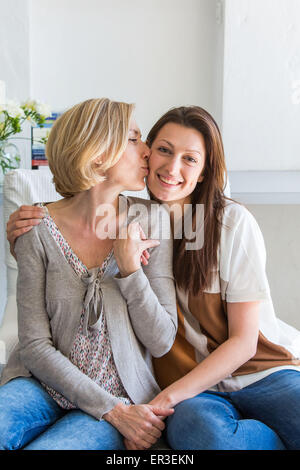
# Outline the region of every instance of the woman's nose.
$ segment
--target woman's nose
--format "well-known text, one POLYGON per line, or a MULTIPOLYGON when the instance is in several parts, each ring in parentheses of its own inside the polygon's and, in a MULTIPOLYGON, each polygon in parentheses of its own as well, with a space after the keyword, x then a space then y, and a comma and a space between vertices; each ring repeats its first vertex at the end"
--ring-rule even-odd
POLYGON ((173 158, 168 159, 166 163, 165 168, 171 176, 176 176, 178 173, 179 175, 180 167, 180 161, 176 158, 173 157, 173 158))

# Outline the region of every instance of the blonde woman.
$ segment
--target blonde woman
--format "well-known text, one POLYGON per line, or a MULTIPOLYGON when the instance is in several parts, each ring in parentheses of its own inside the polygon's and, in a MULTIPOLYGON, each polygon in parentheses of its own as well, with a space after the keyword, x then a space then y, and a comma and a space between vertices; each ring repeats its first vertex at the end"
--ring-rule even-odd
POLYGON ((20 228, 24 233, 15 243, 15 253, 18 265, 17 299, 18 309, 19 342, 2 374, 0 392, 0 449, 124 449, 124 437, 145 449, 154 444, 164 428, 164 418, 174 411, 165 408, 146 405, 160 390, 152 374, 150 354, 157 357, 167 353, 175 339, 177 315, 172 270, 172 242, 166 239, 158 240, 159 236, 156 223, 152 224, 150 237, 146 240, 147 216, 154 207, 158 221, 161 209, 158 204, 136 198, 123 198, 124 211, 120 209, 119 194, 126 190, 140 190, 144 188, 144 179, 148 172, 149 148, 142 142, 140 131, 133 117, 133 105, 102 99, 91 99, 75 106, 61 116, 51 131, 46 150, 56 189, 63 197, 59 202, 39 205, 35 209, 41 211, 42 221, 31 230, 20 228), (126 218, 134 204, 142 201, 145 212, 139 217, 126 218), (147 261, 150 249, 152 262, 147 261))

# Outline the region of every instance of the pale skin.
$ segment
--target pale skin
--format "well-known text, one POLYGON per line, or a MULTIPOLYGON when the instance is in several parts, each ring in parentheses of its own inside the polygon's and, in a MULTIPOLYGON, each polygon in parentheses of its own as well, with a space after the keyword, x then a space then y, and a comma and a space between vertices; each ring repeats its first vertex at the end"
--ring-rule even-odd
MULTIPOLYGON (((227 303, 228 329, 228 339, 191 371, 158 394, 148 405, 171 409, 182 401, 195 396, 222 381, 255 355, 259 330, 259 302, 243 302, 241 303, 227 303)), ((152 145, 149 161, 149 174, 147 180, 148 187, 158 200, 171 206, 175 203, 182 206, 191 202, 191 195, 198 181, 202 181, 205 164, 206 153, 204 137, 197 130, 188 128, 172 123, 168 123, 161 129, 152 145)), ((7 227, 7 234, 12 250, 15 239, 26 226, 31 226, 30 222, 35 219, 37 213, 31 206, 24 210, 16 211, 11 217, 7 227), (27 211, 30 215, 26 221, 27 211)), ((125 444, 127 449, 136 450, 146 448, 126 435, 125 444)), ((175 213, 172 219, 173 228, 177 217, 181 217, 175 213)))

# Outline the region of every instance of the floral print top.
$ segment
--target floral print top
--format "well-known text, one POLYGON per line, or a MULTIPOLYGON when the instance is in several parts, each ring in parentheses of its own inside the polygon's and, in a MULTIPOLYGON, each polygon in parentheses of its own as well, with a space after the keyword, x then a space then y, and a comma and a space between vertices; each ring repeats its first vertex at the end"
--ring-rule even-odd
MULTIPOLYGON (((91 328, 87 325, 87 336, 84 332, 84 307, 81 314, 79 327, 70 354, 69 359, 78 369, 89 377, 103 389, 114 397, 118 398, 126 404, 132 403, 123 386, 117 371, 114 361, 106 322, 105 311, 101 314, 96 328, 91 328)), ((41 203, 37 205, 46 208, 47 215, 43 219, 43 220, 64 256, 79 277, 88 273, 88 269, 75 254, 68 243, 64 238, 54 221, 50 215, 46 206, 41 203)), ((55 390, 43 383, 42 384, 58 405, 65 409, 75 409, 76 406, 55 390)), ((111 258, 113 252, 111 251, 104 261, 98 272, 98 278, 101 279, 111 258)))

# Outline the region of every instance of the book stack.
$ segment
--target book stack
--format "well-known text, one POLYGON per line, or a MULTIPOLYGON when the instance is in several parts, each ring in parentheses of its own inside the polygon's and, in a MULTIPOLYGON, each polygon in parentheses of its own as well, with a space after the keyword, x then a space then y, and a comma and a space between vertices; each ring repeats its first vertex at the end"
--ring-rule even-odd
POLYGON ((52 113, 52 115, 45 120, 43 127, 36 126, 32 126, 31 133, 31 143, 32 165, 32 169, 39 169, 49 165, 45 153, 45 146, 44 139, 47 139, 50 132, 52 126, 55 121, 59 116, 59 113, 52 113))

